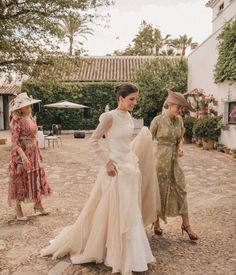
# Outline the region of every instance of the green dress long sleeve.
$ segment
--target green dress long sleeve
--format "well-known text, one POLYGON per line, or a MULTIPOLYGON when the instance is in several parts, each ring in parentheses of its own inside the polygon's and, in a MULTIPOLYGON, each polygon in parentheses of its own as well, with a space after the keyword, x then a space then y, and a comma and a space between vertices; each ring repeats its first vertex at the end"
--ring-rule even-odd
POLYGON ((166 222, 168 217, 174 217, 180 215, 188 216, 187 196, 184 173, 181 167, 178 155, 178 148, 182 138, 183 138, 184 128, 182 117, 178 117, 172 120, 167 114, 162 114, 155 117, 151 123, 150 130, 152 134, 153 139, 156 139, 156 146, 157 146, 155 155, 156 161, 156 168, 159 185, 161 201, 161 214, 160 218, 166 222))

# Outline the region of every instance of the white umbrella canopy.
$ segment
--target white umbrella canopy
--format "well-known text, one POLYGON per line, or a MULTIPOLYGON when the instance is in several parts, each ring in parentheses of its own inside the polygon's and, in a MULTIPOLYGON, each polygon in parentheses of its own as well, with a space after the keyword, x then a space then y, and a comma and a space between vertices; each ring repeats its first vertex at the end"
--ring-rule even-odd
POLYGON ((61 101, 56 103, 48 104, 44 105, 44 107, 51 108, 59 108, 72 109, 89 108, 89 107, 84 105, 75 103, 65 100, 63 101, 61 101))

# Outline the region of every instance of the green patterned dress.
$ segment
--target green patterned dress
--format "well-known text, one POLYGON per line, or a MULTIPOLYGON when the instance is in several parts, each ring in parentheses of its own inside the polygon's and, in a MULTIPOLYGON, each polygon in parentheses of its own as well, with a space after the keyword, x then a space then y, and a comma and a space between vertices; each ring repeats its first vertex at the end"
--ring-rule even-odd
POLYGON ((183 120, 180 116, 175 119, 171 119, 167 114, 162 114, 155 117, 151 123, 150 130, 154 140, 155 138, 157 142, 156 155, 156 167, 159 184, 161 200, 161 218, 167 223, 167 217, 174 217, 179 215, 188 216, 187 195, 185 188, 185 179, 183 171, 180 164, 179 159, 177 152, 180 143, 183 138, 184 131, 183 120))

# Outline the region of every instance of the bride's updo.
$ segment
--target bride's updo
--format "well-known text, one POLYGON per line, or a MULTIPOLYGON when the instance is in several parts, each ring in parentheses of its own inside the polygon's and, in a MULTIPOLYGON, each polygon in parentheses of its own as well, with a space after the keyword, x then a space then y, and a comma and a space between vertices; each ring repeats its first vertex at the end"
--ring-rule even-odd
POLYGON ((128 96, 129 94, 134 93, 139 91, 137 86, 131 83, 125 83, 121 84, 115 87, 115 93, 118 101, 120 96, 124 98, 128 96))

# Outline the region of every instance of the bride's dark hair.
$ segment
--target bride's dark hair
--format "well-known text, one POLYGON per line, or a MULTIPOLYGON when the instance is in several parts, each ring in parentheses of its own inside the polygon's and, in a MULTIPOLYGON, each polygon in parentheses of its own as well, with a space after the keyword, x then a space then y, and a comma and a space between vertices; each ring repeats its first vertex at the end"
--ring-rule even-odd
POLYGON ((134 93, 139 91, 137 86, 131 83, 125 83, 121 84, 115 87, 115 92, 117 99, 118 100, 120 96, 124 98, 129 95, 129 94, 134 93))

